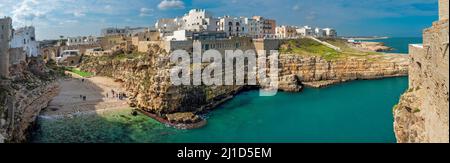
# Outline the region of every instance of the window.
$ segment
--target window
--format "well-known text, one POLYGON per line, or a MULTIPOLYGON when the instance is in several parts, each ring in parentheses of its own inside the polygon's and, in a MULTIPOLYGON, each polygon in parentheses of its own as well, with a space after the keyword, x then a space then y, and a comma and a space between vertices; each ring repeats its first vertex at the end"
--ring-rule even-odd
POLYGON ((26 39, 23 39, 23 44, 26 44, 26 39))

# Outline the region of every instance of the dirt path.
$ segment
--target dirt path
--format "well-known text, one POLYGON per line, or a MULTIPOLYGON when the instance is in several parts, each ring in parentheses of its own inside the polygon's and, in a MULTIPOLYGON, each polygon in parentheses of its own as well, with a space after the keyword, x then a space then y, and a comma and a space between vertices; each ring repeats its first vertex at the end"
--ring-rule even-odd
POLYGON ((121 109, 125 109, 129 107, 126 100, 120 100, 116 97, 112 97, 111 89, 117 92, 122 92, 123 90, 120 83, 114 81, 113 79, 105 77, 99 77, 83 78, 73 73, 73 78, 61 80, 60 81, 61 90, 58 96, 53 99, 50 103, 48 107, 41 112, 41 116, 49 118, 54 117, 68 116, 76 114, 86 114, 93 113, 93 114, 111 110, 121 109), (86 96, 86 101, 81 97, 79 96, 86 96))

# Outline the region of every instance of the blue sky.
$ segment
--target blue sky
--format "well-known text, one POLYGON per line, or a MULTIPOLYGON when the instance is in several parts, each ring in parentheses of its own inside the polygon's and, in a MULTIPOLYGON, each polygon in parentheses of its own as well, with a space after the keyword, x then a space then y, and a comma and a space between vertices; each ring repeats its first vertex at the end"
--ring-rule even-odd
POLYGON ((57 38, 61 35, 66 36, 91 35, 99 35, 100 29, 105 27, 144 26, 152 26, 160 18, 181 16, 190 9, 195 8, 207 9, 215 16, 229 15, 234 16, 247 16, 260 15, 278 20, 276 24, 295 25, 307 25, 323 27, 332 27, 338 30, 339 35, 366 36, 390 36, 397 37, 420 36, 422 29, 430 26, 432 22, 438 19, 437 0, 0 0, 0 17, 9 16, 13 18, 13 24, 15 28, 26 25, 35 25, 38 39, 46 39, 57 38))

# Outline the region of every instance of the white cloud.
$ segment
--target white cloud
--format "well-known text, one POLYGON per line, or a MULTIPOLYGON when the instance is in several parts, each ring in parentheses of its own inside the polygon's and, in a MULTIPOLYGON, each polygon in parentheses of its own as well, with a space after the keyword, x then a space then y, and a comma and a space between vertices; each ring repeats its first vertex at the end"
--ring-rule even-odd
POLYGON ((86 15, 84 11, 76 10, 78 11, 74 11, 73 14, 75 17, 82 17, 86 15))
POLYGON ((151 13, 155 10, 147 8, 142 8, 141 7, 139 16, 143 17, 146 16, 152 16, 153 13, 151 13))
POLYGON ((300 10, 300 6, 298 5, 294 5, 292 9, 295 11, 299 11, 300 10))
POLYGON ((23 0, 23 1, 14 6, 12 11, 11 12, 13 20, 17 23, 21 25, 28 21, 32 21, 36 19, 43 18, 50 12, 54 9, 53 8, 50 4, 50 6, 45 5, 41 5, 41 3, 46 3, 46 1, 28 0, 23 0))
POLYGON ((185 5, 183 1, 179 0, 163 0, 163 2, 162 0, 160 4, 159 2, 158 8, 162 10, 171 9, 180 9, 185 8, 185 5))

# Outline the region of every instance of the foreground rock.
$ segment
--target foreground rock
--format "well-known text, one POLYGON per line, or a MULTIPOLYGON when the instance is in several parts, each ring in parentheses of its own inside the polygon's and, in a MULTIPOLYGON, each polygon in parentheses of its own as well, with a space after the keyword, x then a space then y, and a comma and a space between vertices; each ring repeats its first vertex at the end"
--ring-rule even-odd
MULTIPOLYGON (((411 62, 409 72, 409 89, 401 98, 399 103, 394 109, 394 115, 395 121, 394 126, 398 143, 424 143, 428 142, 439 143, 449 143, 449 50, 448 42, 449 30, 448 12, 446 10, 447 18, 434 23, 432 27, 424 31, 424 37, 423 45, 410 45, 410 60, 411 62)), ((441 6, 448 6, 448 0, 445 4, 441 6)), ((439 2, 444 4, 444 1, 439 2)))
POLYGON ((0 142, 25 142, 29 133, 30 128, 35 121, 41 110, 46 107, 49 101, 58 94, 59 86, 55 81, 54 71, 50 73, 39 59, 36 60, 32 59, 28 66, 24 63, 16 65, 12 68, 14 69, 10 79, 6 79, 0 80, 0 142))

